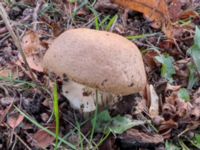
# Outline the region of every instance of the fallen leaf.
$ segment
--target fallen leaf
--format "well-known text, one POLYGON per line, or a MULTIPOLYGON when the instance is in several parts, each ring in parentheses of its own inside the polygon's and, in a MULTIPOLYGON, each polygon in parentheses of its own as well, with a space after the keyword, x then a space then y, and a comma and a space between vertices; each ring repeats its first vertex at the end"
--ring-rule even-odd
POLYGON ((159 98, 153 86, 154 85, 150 85, 149 90, 150 88, 150 100, 151 104, 149 109, 149 113, 152 119, 153 118, 154 118, 159 115, 159 98))
MULTIPOLYGON (((46 132, 42 130, 38 130, 32 137, 34 142, 34 146, 35 145, 43 149, 45 149, 50 145, 52 144, 55 139, 55 138, 46 132)), ((55 130, 54 128, 50 128, 48 129, 54 132, 56 132, 53 130, 55 130)))
POLYGON ((174 61, 173 57, 172 57, 168 55, 163 55, 163 54, 159 56, 157 56, 155 57, 157 61, 161 63, 162 64, 161 73, 162 77, 163 77, 169 81, 169 82, 173 82, 173 80, 172 76, 176 73, 175 71, 174 64, 173 66, 174 61))
POLYGON ((168 11, 168 6, 165 0, 110 0, 113 2, 119 5, 129 9, 143 13, 146 18, 150 20, 149 21, 153 22, 151 23, 152 27, 157 28, 161 28, 162 30, 166 35, 169 39, 174 39, 174 36, 177 29, 176 28, 174 25, 172 25, 170 18, 169 9, 168 11))
POLYGON ((196 11, 190 10, 186 11, 185 11, 180 14, 179 18, 182 19, 186 19, 191 18, 194 17, 192 18, 199 17, 199 15, 196 11))
POLYGON ((105 134, 110 131, 115 134, 121 134, 127 130, 135 126, 144 125, 145 123, 145 121, 138 120, 134 120, 128 117, 124 116, 116 115, 118 116, 113 117, 112 118, 107 110, 104 111, 98 114, 96 120, 93 117, 92 122, 92 124, 95 128, 96 132, 104 133, 105 134))
POLYGON ((184 4, 185 3, 183 3, 179 0, 172 0, 168 8, 169 8, 169 14, 172 21, 177 21, 179 19, 180 15, 183 11, 182 8, 184 4))
POLYGON ((117 137, 118 141, 118 146, 120 143, 120 147, 122 147, 122 149, 135 149, 135 147, 145 148, 149 148, 157 146, 156 145, 164 143, 164 140, 162 136, 158 134, 152 133, 151 134, 145 133, 136 129, 131 129, 129 130, 123 134, 117 137))
POLYGON ((157 52, 153 51, 149 51, 144 55, 143 60, 144 58, 144 62, 146 65, 147 66, 151 69, 149 70, 151 70, 155 68, 156 68, 156 64, 154 58, 155 57, 159 55, 157 52))
POLYGON ((13 72, 9 69, 2 69, 4 70, 0 70, 0 77, 9 77, 12 73, 13 72))
POLYGON ((20 123, 24 120, 24 116, 20 114, 19 115, 17 114, 18 115, 14 114, 13 115, 9 115, 8 118, 7 122, 11 128, 15 129, 16 127, 20 125, 20 123))
POLYGON ((145 123, 145 121, 139 120, 134 120, 128 117, 124 116, 119 116, 119 115, 117 116, 113 118, 112 117, 112 122, 110 126, 109 127, 110 131, 115 134, 121 134, 127 130, 136 126, 144 125, 145 123))
POLYGON ((25 35, 23 36, 21 46, 22 44, 22 47, 26 55, 27 56, 38 53, 45 48, 42 46, 42 42, 40 40, 39 34, 35 32, 30 30, 31 31, 27 31, 25 35))
POLYGON ((166 0, 112 0, 113 2, 122 6, 129 9, 143 13, 149 20, 153 22, 152 26, 155 28, 160 28, 170 22, 168 7, 165 1, 166 0))
POLYGON ((101 144, 103 145, 100 145, 99 150, 116 150, 115 143, 115 138, 112 136, 111 136, 107 138, 104 143, 101 144))
MULTIPOLYGON (((30 68, 34 70, 39 72, 43 72, 44 70, 43 69, 42 62, 42 58, 37 55, 30 55, 26 57, 27 63, 29 64, 30 68)), ((23 64, 24 62, 22 58, 20 54, 19 56, 19 61, 16 62, 17 65, 22 66, 22 62, 23 64)))
POLYGON ((159 133, 164 136, 165 139, 167 139, 171 137, 171 133, 172 129, 174 129, 178 128, 178 124, 174 121, 170 119, 171 120, 165 121, 163 121, 159 127, 159 133))
POLYGON ((173 85, 169 83, 167 83, 166 92, 169 90, 173 91, 177 91, 182 87, 179 85, 173 85))
POLYGON ((0 125, 1 125, 5 118, 8 113, 9 112, 13 105, 13 103, 12 103, 4 110, 0 111, 0 116, 1 114, 0 119, 0 125))
POLYGON ((4 67, 1 71, 0 69, 0 77, 5 78, 10 78, 14 79, 20 77, 18 76, 23 75, 21 73, 16 66, 9 66, 5 68, 4 67))

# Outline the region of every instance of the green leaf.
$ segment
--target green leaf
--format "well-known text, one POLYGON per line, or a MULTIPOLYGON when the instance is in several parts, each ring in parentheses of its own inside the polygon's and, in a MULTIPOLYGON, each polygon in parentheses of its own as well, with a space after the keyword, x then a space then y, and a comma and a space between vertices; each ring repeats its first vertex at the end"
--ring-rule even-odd
POLYGON ((133 120, 127 117, 123 116, 124 117, 117 115, 119 116, 114 117, 112 120, 112 122, 109 128, 110 128, 111 132, 117 134, 121 134, 127 130, 135 126, 144 125, 145 122, 140 120, 133 120))
POLYGON ((95 131, 97 132, 101 132, 106 133, 108 129, 109 128, 107 128, 112 120, 112 119, 108 111, 109 110, 105 110, 105 111, 99 113, 96 117, 96 125, 95 122, 95 118, 92 119, 92 125, 95 126, 95 131))
POLYGON ((159 55, 161 56, 157 56, 155 57, 157 61, 161 63, 162 64, 161 73, 162 77, 163 77, 169 81, 169 82, 173 82, 173 80, 172 76, 176 73, 175 70, 173 63, 174 61, 173 57, 172 57, 168 55, 159 55))
POLYGON ((191 56, 196 67, 198 72, 200 73, 200 31, 198 27, 196 27, 196 29, 194 39, 194 45, 190 48, 188 52, 191 56))
POLYGON ((198 142, 196 143, 200 145, 200 134, 196 134, 195 137, 195 141, 198 142))
MULTIPOLYGON (((142 125, 146 124, 145 123, 144 121, 137 120, 133 120, 127 117, 123 116, 123 117, 118 115, 118 116, 111 118, 111 117, 108 111, 107 110, 98 114, 96 118, 96 122, 95 131, 98 132, 106 134, 106 133, 111 132, 114 134, 120 134, 129 129, 135 126, 142 125)), ((94 118, 93 117, 92 122, 93 127, 95 122, 94 118)))
POLYGON ((188 90, 184 88, 181 88, 178 93, 179 98, 180 98, 186 102, 190 101, 190 98, 188 90))
POLYGON ((180 150, 180 148, 172 143, 168 141, 167 142, 166 140, 165 145, 166 150, 180 150))
POLYGON ((198 45, 197 46, 200 50, 200 29, 196 26, 194 40, 194 45, 198 45))
POLYGON ((200 134, 196 134, 191 140, 189 140, 193 146, 194 146, 199 149, 200 149, 200 134))
POLYGON ((192 63, 191 62, 188 66, 189 70, 189 77, 187 89, 192 89, 196 82, 197 84, 198 81, 198 77, 196 75, 196 70, 197 72, 195 65, 192 63))
POLYGON ((200 47, 199 49, 198 44, 197 46, 196 44, 192 46, 190 50, 190 54, 193 60, 198 72, 200 73, 200 47))

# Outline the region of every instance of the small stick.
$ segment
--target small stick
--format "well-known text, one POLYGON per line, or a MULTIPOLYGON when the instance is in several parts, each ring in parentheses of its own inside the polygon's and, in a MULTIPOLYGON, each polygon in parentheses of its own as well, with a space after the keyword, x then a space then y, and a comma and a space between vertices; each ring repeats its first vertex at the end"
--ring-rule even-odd
MULTIPOLYGON (((27 145, 25 141, 23 141, 23 140, 14 130, 13 128, 12 132, 21 143, 29 150, 31 150, 31 148, 27 145)), ((11 129, 11 128, 7 123, 3 124, 7 126, 6 127, 11 129)))
POLYGON ((36 31, 37 29, 37 22, 39 10, 41 7, 43 3, 41 0, 40 0, 38 1, 37 2, 35 10, 34 8, 33 18, 34 22, 33 26, 33 30, 36 31))
POLYGON ((26 57, 23 51, 20 41, 18 37, 13 30, 11 25, 7 14, 1 2, 0 4, 0 12, 1 12, 0 14, 8 30, 11 35, 11 37, 12 37, 14 41, 16 46, 20 53, 27 68, 30 73, 31 77, 35 82, 36 80, 30 67, 26 59, 26 57))

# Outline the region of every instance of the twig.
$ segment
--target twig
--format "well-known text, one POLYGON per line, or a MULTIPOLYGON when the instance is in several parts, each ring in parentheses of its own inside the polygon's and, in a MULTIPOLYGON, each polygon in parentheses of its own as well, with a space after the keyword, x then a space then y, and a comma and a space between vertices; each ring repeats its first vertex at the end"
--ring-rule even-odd
MULTIPOLYGON (((21 143, 29 150, 31 150, 31 148, 27 145, 25 141, 23 141, 23 140, 13 129, 12 132, 21 143)), ((11 129, 11 128, 7 123, 3 124, 7 126, 6 127, 11 129)))
POLYGON ((178 44, 176 39, 174 37, 173 39, 174 43, 181 56, 184 56, 184 54, 180 48, 178 44))
POLYGON ((3 34, 9 31, 7 29, 6 27, 2 27, 1 29, 0 27, 0 34, 3 34))
POLYGON ((36 24, 38 17, 39 9, 40 9, 43 3, 41 0, 40 0, 38 1, 37 2, 35 10, 34 8, 33 19, 34 23, 33 26, 33 30, 36 31, 37 29, 37 22, 36 24))
MULTIPOLYGON (((0 40, 0 45, 7 39, 11 36, 8 34, 4 34, 5 36, 1 39, 0 40)), ((0 38, 1 38, 1 37, 0 36, 0 38)))
POLYGON ((30 73, 31 77, 35 82, 36 80, 30 67, 26 59, 26 57, 23 51, 20 41, 18 37, 13 30, 11 25, 7 14, 1 2, 0 4, 0 12, 1 12, 0 14, 8 30, 11 35, 11 37, 12 37, 14 41, 16 46, 20 53, 27 68, 30 73))

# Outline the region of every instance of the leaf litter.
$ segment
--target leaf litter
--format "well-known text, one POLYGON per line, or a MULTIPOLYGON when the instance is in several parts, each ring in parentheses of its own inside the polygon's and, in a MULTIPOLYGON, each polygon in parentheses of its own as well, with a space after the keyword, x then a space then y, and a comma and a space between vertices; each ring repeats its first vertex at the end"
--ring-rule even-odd
MULTIPOLYGON (((95 129, 94 140, 101 147, 109 147, 109 149, 148 148, 146 149, 156 148, 177 149, 181 147, 188 147, 191 149, 199 148, 200 104, 199 71, 199 24, 200 20, 199 13, 200 2, 193 0, 144 0, 140 1, 136 0, 131 1, 129 0, 117 1, 119 0, 89 1, 43 2, 37 11, 35 10, 38 2, 20 0, 19 3, 2 2, 13 23, 12 26, 18 32, 21 39, 21 43, 29 65, 38 81, 46 90, 41 90, 36 86, 32 85, 31 77, 29 73, 26 69, 23 61, 19 54, 13 41, 9 36, 5 36, 8 32, 6 27, 0 17, 0 114, 0 126, 1 132, 0 137, 6 137, 4 142, 0 143, 0 147, 10 148, 12 146, 16 149, 23 149, 27 148, 26 143, 30 147, 35 149, 44 148, 53 148, 55 140, 54 137, 30 124, 24 117, 15 111, 13 105, 16 105, 45 127, 50 129, 54 123, 54 118, 51 117, 53 108, 51 92, 53 81, 57 81, 59 89, 59 99, 61 128, 60 137, 68 134, 67 138, 76 145, 80 146, 79 142, 81 138, 85 147, 91 146, 87 140, 88 135, 93 125, 95 129), (76 130, 72 132, 76 126, 76 121, 84 122, 84 117, 81 113, 72 109, 62 91, 63 80, 53 75, 49 76, 45 75, 42 65, 42 59, 43 55, 47 49, 50 41, 67 29, 80 27, 95 28, 95 17, 98 17, 100 23, 103 19, 105 27, 109 24, 109 20, 104 19, 109 15, 109 19, 118 14, 118 16, 112 29, 113 32, 120 34, 126 37, 131 36, 143 37, 141 38, 132 39, 141 50, 143 57, 150 87, 138 94, 121 97, 119 101, 106 110, 98 112, 96 125, 90 120, 81 126, 80 133, 76 130), (12 128, 21 139, 17 138, 17 144, 8 144, 9 129, 6 125, 12 128), (39 13, 35 15, 36 20, 32 17, 34 11, 39 13), (151 36, 139 36, 146 34, 151 34, 156 33, 151 36), (123 8, 131 10, 127 12, 123 8), (109 135, 105 140, 101 139, 109 135), (171 40, 175 37, 175 41, 171 40)), ((98 29, 104 30, 103 26, 98 29)))

